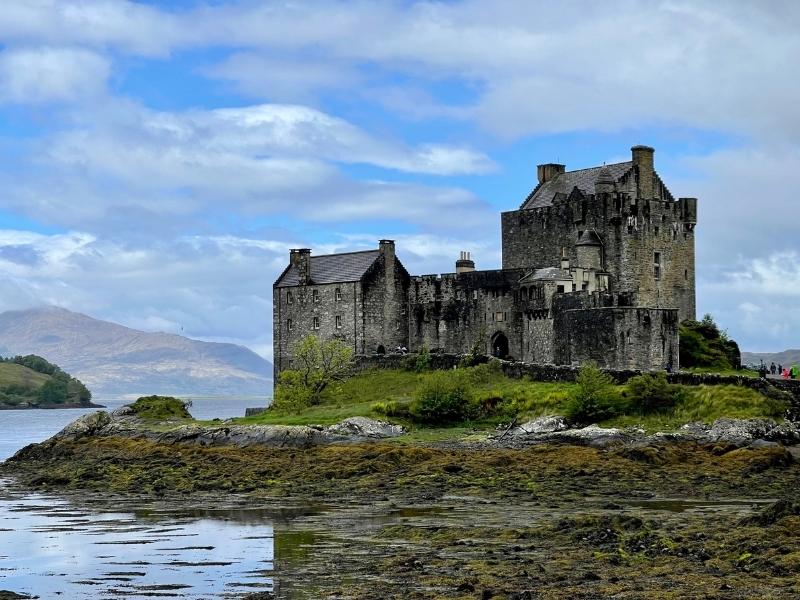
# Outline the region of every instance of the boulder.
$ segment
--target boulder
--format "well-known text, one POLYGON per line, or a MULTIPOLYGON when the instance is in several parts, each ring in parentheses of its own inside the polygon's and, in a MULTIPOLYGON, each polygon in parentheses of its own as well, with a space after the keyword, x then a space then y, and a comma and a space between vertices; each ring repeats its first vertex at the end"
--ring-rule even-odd
POLYGON ((77 439, 95 434, 111 422, 111 416, 105 410, 83 415, 65 427, 52 438, 55 439, 61 439, 66 438, 77 439))
POLYGON ((517 427, 512 429, 508 434, 513 436, 524 435, 532 435, 550 433, 562 431, 569 429, 569 425, 565 417, 557 415, 550 415, 540 417, 522 424, 517 427))
POLYGON ((327 432, 337 435, 355 436, 373 438, 379 438, 396 437, 404 434, 405 430, 402 426, 365 417, 350 417, 337 424, 331 426, 326 429, 327 432))

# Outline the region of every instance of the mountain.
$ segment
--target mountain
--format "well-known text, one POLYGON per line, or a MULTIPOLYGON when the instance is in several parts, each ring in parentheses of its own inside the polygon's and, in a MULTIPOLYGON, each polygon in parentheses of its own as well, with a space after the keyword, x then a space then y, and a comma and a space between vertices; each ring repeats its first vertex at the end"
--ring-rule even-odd
POLYGON ((0 314, 0 354, 5 356, 35 354, 55 363, 80 380, 96 395, 147 394, 216 395, 270 395, 272 388, 272 364, 245 347, 232 344, 199 341, 172 334, 143 332, 56 307, 47 307, 22 311, 10 311, 0 314))
POLYGON ((795 364, 800 365, 800 349, 790 349, 782 352, 774 353, 762 353, 742 352, 742 364, 755 365, 759 365, 762 360, 768 366, 773 362, 779 365, 788 367, 795 364))

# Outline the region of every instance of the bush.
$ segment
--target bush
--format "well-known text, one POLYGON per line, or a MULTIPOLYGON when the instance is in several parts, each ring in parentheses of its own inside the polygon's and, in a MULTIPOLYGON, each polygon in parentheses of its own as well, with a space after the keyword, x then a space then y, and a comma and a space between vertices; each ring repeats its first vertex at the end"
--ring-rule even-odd
POLYGON ((487 362, 471 367, 467 370, 474 384, 486 384, 502 374, 502 366, 500 361, 496 358, 492 358, 487 362))
POLYGON ((414 420, 429 425, 436 425, 451 424, 473 418, 478 414, 473 399, 469 377, 462 371, 454 370, 452 371, 439 371, 433 372, 426 377, 418 390, 415 398, 409 408, 409 413, 414 420))
POLYGON ((312 404, 313 396, 313 392, 312 388, 306 385, 300 372, 295 370, 285 370, 279 374, 274 396, 273 400, 270 406, 271 410, 289 413, 298 413, 312 404))
POLYGON ((155 396, 140 397, 130 406, 136 416, 143 419, 161 420, 174 419, 191 419, 192 417, 188 410, 191 405, 191 401, 185 401, 172 397, 153 395, 155 396))
POLYGON ((578 386, 571 392, 566 404, 566 416, 572 422, 578 424, 588 424, 602 421, 622 413, 622 402, 613 379, 594 365, 588 364, 581 367, 576 382, 578 386))
POLYGON ((431 356, 430 352, 426 346, 423 346, 416 356, 409 358, 413 358, 412 366, 412 370, 419 373, 430 370, 431 366, 431 356))
POLYGON ((640 414, 644 414, 672 409, 684 396, 683 387, 669 384, 665 373, 660 372, 653 374, 645 374, 629 379, 625 393, 625 396, 629 404, 629 409, 640 414))
POLYGON ((384 402, 378 402, 372 405, 372 410, 376 413, 387 417, 402 418, 410 418, 411 416, 409 409, 410 402, 401 402, 394 400, 388 400, 384 402))

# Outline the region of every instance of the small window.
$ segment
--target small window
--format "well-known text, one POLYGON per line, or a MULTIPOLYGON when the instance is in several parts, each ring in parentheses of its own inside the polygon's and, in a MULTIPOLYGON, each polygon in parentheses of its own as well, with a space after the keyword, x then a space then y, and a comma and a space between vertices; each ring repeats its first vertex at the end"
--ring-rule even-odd
POLYGON ((316 303, 317 302, 319 302, 320 298, 319 291, 318 289, 314 289, 312 292, 312 301, 316 303))
POLYGON ((341 329, 342 327, 342 318, 340 315, 336 315, 335 320, 335 325, 336 329, 341 329))
POLYGON ((321 329, 320 328, 320 321, 319 317, 313 317, 312 320, 312 329, 317 330, 321 329))
POLYGON ((584 282, 582 285, 581 289, 585 291, 586 290, 588 289, 588 283, 584 282))
POLYGON ((660 233, 660 229, 659 226, 655 226, 654 229, 654 233, 657 237, 660 233))
POLYGON ((293 304, 294 300, 294 299, 293 295, 291 291, 287 291, 286 300, 287 304, 293 304))
POLYGON ((660 252, 654 252, 654 278, 658 280, 661 275, 661 257, 660 252))
POLYGON ((396 331, 400 331, 401 327, 401 325, 400 320, 396 320, 395 325, 395 327, 396 331))
POLYGON ((500 322, 504 321, 504 313, 502 312, 496 312, 495 315, 495 320, 496 322, 500 322))
POLYGON ((684 279, 687 280, 688 280, 688 270, 685 270, 684 273, 684 279))
POLYGON ((473 299, 476 300, 478 299, 478 292, 479 291, 475 290, 473 292, 473 299))
POLYGON ((286 323, 287 323, 287 329, 288 331, 292 331, 293 329, 293 323, 292 319, 288 319, 286 323))
POLYGON ((342 299, 342 295, 341 290, 340 288, 336 288, 335 291, 335 301, 341 301, 342 299))
POLYGON ((558 285, 557 288, 557 293, 564 293, 564 285, 558 285))

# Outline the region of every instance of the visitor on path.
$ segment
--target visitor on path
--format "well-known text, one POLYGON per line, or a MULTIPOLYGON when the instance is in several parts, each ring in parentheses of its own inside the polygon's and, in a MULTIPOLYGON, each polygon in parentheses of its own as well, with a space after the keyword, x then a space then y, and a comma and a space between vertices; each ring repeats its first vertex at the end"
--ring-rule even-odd
POLYGON ((776 366, 774 362, 772 362, 770 366, 770 372, 773 377, 776 373, 776 366))
POLYGON ((783 366, 779 364, 777 368, 777 372, 780 377, 781 375, 782 377, 784 370, 783 366))
POLYGON ((796 379, 800 374, 800 369, 799 371, 797 365, 792 365, 791 369, 790 370, 790 378, 792 379, 796 379))
POLYGON ((789 370, 784 368, 782 372, 782 375, 783 379, 789 379, 789 370))

